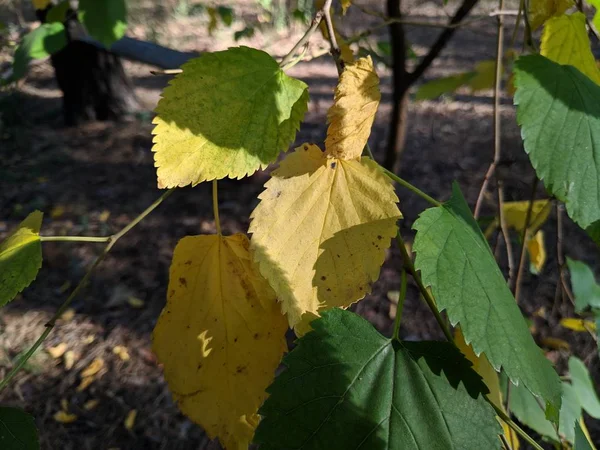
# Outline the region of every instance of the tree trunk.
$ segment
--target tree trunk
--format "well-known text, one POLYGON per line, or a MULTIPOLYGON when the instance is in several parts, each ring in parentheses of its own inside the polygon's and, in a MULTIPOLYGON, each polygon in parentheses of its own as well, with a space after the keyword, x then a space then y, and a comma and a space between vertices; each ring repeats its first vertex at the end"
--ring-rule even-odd
MULTIPOLYGON (((393 84, 393 107, 386 153, 383 165, 389 170, 397 173, 399 158, 404 148, 407 127, 408 93, 409 84, 408 75, 406 68, 406 45, 404 29, 402 23, 393 23, 389 25, 390 31, 390 35, 392 58, 393 84)), ((393 18, 401 18, 401 0, 387 0, 387 9, 388 17, 393 18)))
MULTIPOLYGON (((68 42, 67 46, 52 56, 51 60, 59 87, 63 93, 63 109, 65 124, 74 125, 91 120, 120 120, 127 114, 140 108, 131 83, 125 73, 120 58, 108 50, 81 39, 86 33, 74 14, 70 14, 65 26, 67 33, 68 42)), ((44 22, 46 11, 41 11, 40 20, 44 22)))

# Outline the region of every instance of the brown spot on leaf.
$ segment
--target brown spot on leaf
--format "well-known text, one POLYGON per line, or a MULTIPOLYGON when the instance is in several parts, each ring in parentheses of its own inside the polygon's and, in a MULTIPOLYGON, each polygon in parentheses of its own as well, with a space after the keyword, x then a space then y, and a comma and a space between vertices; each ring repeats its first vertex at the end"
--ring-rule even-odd
POLYGON ((193 263, 191 262, 193 261, 189 260, 184 263, 186 266, 189 266, 193 263))
POLYGON ((334 169, 336 168, 336 164, 338 164, 336 162, 332 162, 330 166, 333 170, 334 169))
POLYGON ((378 240, 381 240, 382 238, 381 234, 380 236, 379 234, 377 237, 378 240))
POLYGON ((327 279, 326 276, 321 276, 321 280, 324 281, 327 279))
POLYGON ((180 286, 187 287, 187 281, 184 277, 180 277, 179 280, 180 286))
POLYGON ((238 365, 236 368, 236 373, 239 374, 243 373, 246 369, 246 366, 238 365))

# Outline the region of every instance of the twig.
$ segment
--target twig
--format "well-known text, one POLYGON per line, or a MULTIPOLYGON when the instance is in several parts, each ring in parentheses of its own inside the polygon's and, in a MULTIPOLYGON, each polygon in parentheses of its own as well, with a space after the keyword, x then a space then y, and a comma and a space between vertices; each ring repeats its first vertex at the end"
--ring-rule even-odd
POLYGON ((61 242, 59 241, 68 242, 77 242, 100 243, 105 243, 111 240, 111 236, 101 237, 97 237, 75 236, 40 236, 41 242, 61 242))
POLYGON ((332 0, 326 0, 322 8, 317 11, 309 27, 305 33, 301 38, 294 46, 286 56, 280 61, 279 66, 284 67, 288 65, 300 48, 301 48, 307 43, 318 27, 321 21, 326 14, 328 15, 332 0))
POLYGON ((215 223, 216 230, 218 235, 221 236, 222 234, 220 221, 218 201, 218 187, 217 180, 212 180, 212 188, 213 188, 212 192, 213 208, 215 223))
MULTIPOLYGON (((479 216, 483 198, 490 180, 496 168, 500 161, 501 155, 501 118, 499 109, 500 107, 500 93, 502 73, 503 44, 504 42, 504 17, 501 14, 497 17, 498 23, 497 27, 498 31, 497 39, 495 76, 494 91, 493 119, 494 137, 494 159, 485 175, 478 197, 474 211, 474 217, 476 220, 479 216)), ((499 9, 503 10, 504 0, 499 0, 499 9)))
POLYGON ((515 276, 514 267, 514 254, 506 221, 504 211, 504 192, 502 180, 497 179, 497 187, 499 218, 500 226, 503 238, 505 242, 509 274, 508 281, 509 286, 512 286, 515 276))
POLYGON ((330 45, 330 50, 335 62, 339 76, 341 74, 344 68, 344 64, 341 58, 341 51, 337 42, 335 34, 335 30, 333 24, 331 16, 330 11, 332 0, 326 0, 323 7, 324 13, 324 18, 327 28, 328 38, 330 45))
POLYGON ((520 296, 522 276, 524 271, 525 257, 525 249, 528 239, 530 239, 529 232, 529 226, 531 221, 531 217, 538 183, 538 179, 536 175, 534 175, 530 197, 523 230, 521 236, 522 240, 520 250, 516 281, 514 286, 510 286, 512 291, 514 287, 514 293, 515 299, 518 305, 520 296))
POLYGON ((564 207, 558 201, 556 205, 557 223, 557 259, 559 271, 559 281, 562 286, 562 289, 572 303, 575 304, 575 298, 566 280, 564 272, 565 262, 563 250, 563 238, 564 234, 563 213, 564 207))
POLYGON ((0 383, 0 392, 4 389, 14 377, 33 355, 48 336, 55 326, 57 321, 62 315, 86 284, 96 268, 105 258, 117 241, 140 222, 173 193, 174 189, 170 189, 164 193, 151 205, 120 231, 109 238, 105 247, 101 253, 87 271, 79 283, 46 324, 44 331, 27 352, 23 355, 12 369, 4 378, 0 383))

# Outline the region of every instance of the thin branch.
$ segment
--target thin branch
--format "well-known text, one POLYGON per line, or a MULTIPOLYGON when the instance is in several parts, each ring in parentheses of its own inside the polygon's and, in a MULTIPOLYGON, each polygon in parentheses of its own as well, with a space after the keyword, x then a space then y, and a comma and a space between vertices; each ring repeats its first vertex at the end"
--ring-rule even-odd
POLYGON ((339 76, 341 74, 344 68, 344 64, 341 58, 341 51, 337 42, 335 34, 335 30, 333 24, 330 12, 330 8, 333 0, 326 0, 323 7, 324 13, 324 18, 326 25, 328 35, 328 39, 330 44, 330 50, 335 62, 339 76))
POLYGON ((105 258, 117 241, 161 204, 167 198, 173 193, 174 189, 170 189, 164 193, 151 205, 131 222, 120 231, 109 238, 108 243, 101 253, 87 271, 79 283, 46 324, 46 328, 40 336, 30 348, 19 360, 16 364, 0 383, 0 391, 2 391, 33 355, 48 336, 55 326, 57 321, 62 315, 82 289, 84 288, 94 271, 105 258))
MULTIPOLYGON (((502 75, 503 45, 504 43, 504 16, 496 16, 498 21, 497 28, 498 32, 497 35, 496 58, 494 93, 493 118, 494 140, 494 159, 485 175, 474 210, 474 217, 476 220, 479 216, 483 198, 490 180, 496 169, 501 159, 501 127, 500 104, 500 94, 502 75)), ((499 9, 503 10, 504 0, 499 0, 499 9)))
POLYGON ((40 236, 41 242, 77 242, 100 243, 105 243, 111 240, 111 236, 101 237, 74 236, 40 236))
POLYGON ((502 181, 497 179, 497 188, 499 216, 500 227, 506 248, 507 258, 509 272, 508 283, 511 287, 515 277, 514 254, 506 220, 504 212, 504 190, 502 181))
POLYGON ((562 287, 562 289, 572 303, 575 304, 575 299, 571 290, 565 277, 565 269, 564 271, 565 264, 563 244, 564 229, 563 220, 564 207, 558 201, 556 205, 557 223, 557 259, 559 271, 559 282, 562 287))
POLYGON ((422 198, 434 206, 440 206, 443 204, 436 200, 413 185, 412 184, 396 175, 382 166, 380 166, 381 170, 391 179, 409 190, 422 198))
POLYGON ((213 208, 215 223, 216 230, 218 235, 222 235, 220 219, 219 213, 218 198, 218 187, 217 180, 213 180, 212 185, 213 190, 212 191, 213 208))
POLYGON ((521 237, 521 244, 519 258, 519 262, 515 284, 515 285, 510 287, 512 291, 514 287, 514 294, 517 305, 519 301, 522 282, 522 276, 524 272, 525 258, 525 249, 528 239, 530 239, 529 232, 529 226, 531 222, 532 211, 538 183, 538 179, 536 175, 534 175, 530 197, 523 230, 521 237))

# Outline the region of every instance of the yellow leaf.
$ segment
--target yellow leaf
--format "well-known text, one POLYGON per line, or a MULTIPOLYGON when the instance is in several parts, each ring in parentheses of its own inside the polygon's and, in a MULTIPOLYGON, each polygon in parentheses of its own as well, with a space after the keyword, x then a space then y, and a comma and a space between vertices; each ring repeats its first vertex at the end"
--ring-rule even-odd
POLYGON ((138 308, 143 308, 145 303, 144 301, 136 297, 132 296, 128 296, 127 301, 128 304, 133 308, 140 309, 138 308))
POLYGON ((577 12, 571 15, 564 15, 552 18, 546 22, 542 37, 540 54, 562 65, 570 65, 575 67, 597 84, 600 84, 600 70, 597 65, 591 50, 591 46, 586 27, 585 17, 583 13, 577 12))
POLYGON ((561 339, 552 337, 546 337, 539 340, 542 346, 555 350, 565 350, 569 351, 570 347, 569 343, 561 339))
POLYGON ((137 415, 137 410, 133 409, 133 410, 129 411, 125 420, 124 421, 124 425, 127 430, 132 430, 135 424, 135 422, 137 415))
POLYGON ((64 362, 65 368, 66 370, 70 370, 74 366, 75 360, 75 354, 71 349, 64 354, 64 362))
POLYGON ((100 214, 98 218, 99 221, 104 223, 105 221, 106 223, 109 218, 111 213, 107 210, 103 210, 100 214))
POLYGON ((527 250, 529 254, 531 264, 535 269, 537 273, 541 272, 544 265, 547 257, 544 242, 544 234, 542 230, 538 230, 536 234, 531 238, 527 240, 527 250))
MULTIPOLYGON (((527 216, 527 212, 529 208, 529 201, 518 201, 514 202, 505 202, 503 208, 504 215, 507 225, 521 232, 525 226, 527 216)), ((539 200, 534 201, 531 211, 528 230, 534 232, 540 228, 545 223, 548 218, 553 205, 549 199, 539 200)))
POLYGON ((266 184, 266 190, 259 195, 261 202, 253 212, 250 229, 254 254, 262 273, 274 288, 292 327, 297 327, 304 313, 316 318, 320 311, 334 307, 346 307, 362 298, 370 292, 372 283, 378 279, 380 267, 385 258, 385 252, 397 230, 396 222, 401 217, 394 188, 375 162, 368 158, 347 161, 328 157, 315 145, 305 144, 288 155, 266 184))
POLYGON ((124 361, 128 361, 130 358, 130 356, 125 346, 115 346, 112 351, 115 355, 117 355, 120 359, 124 361))
POLYGON ((60 422, 58 423, 68 424, 73 422, 77 420, 78 416, 74 414, 71 414, 62 410, 57 412, 56 412, 53 417, 55 421, 60 422))
POLYGON ((98 405, 99 404, 99 400, 95 399, 91 399, 93 400, 89 400, 84 403, 83 408, 88 411, 95 409, 98 405))
MULTIPOLYGON (((470 344, 467 344, 461 331, 460 327, 456 327, 454 342, 463 355, 473 364, 473 369, 479 374, 490 391, 487 396, 492 403, 505 412, 502 394, 499 381, 498 374, 489 362, 487 358, 483 353, 478 356, 475 354, 470 344)), ((502 423, 505 437, 510 444, 513 450, 518 450, 520 446, 516 433, 504 423, 502 423)))
POLYGON ((95 335, 88 335, 82 340, 83 344, 88 345, 94 342, 95 338, 95 335))
POLYGON ((532 30, 535 30, 541 26, 548 19, 553 16, 558 16, 564 14, 566 10, 574 6, 573 0, 530 0, 529 5, 529 21, 532 30))
POLYGON ((596 323, 592 321, 576 318, 565 318, 560 320, 560 325, 571 330, 579 332, 596 332, 596 323))
POLYGON ((67 322, 72 320, 74 317, 76 313, 74 309, 72 308, 68 308, 68 309, 64 311, 62 315, 61 314, 60 319, 67 322))
POLYGON ((250 256, 248 238, 241 234, 226 237, 215 235, 189 236, 182 239, 176 247, 171 265, 167 304, 161 314, 153 334, 153 349, 164 368, 166 380, 181 411, 204 428, 212 439, 217 437, 228 450, 246 448, 253 435, 257 417, 257 410, 266 396, 265 390, 272 380, 276 369, 286 348, 285 333, 288 325, 279 311, 274 291, 260 275, 250 256))
POLYGON ((334 102, 328 113, 329 126, 325 143, 326 151, 331 156, 345 160, 359 159, 369 136, 381 96, 379 89, 379 79, 375 71, 370 57, 360 59, 353 64, 346 65, 335 92, 334 102))
POLYGON ((68 347, 66 343, 62 342, 64 343, 61 343, 56 346, 47 348, 47 352, 55 359, 59 358, 64 355, 68 347))
POLYGON ((341 0, 342 6, 342 13, 345 14, 346 14, 346 10, 349 8, 352 3, 352 0, 341 0))
POLYGON ((39 10, 44 10, 50 4, 51 0, 33 0, 33 3, 34 9, 39 10))
POLYGON ((98 373, 104 366, 104 360, 100 358, 95 358, 81 373, 81 377, 84 378, 88 377, 92 377, 98 373))
POLYGON ((77 392, 82 392, 88 388, 93 382, 95 378, 94 376, 86 376, 88 377, 83 377, 79 385, 76 389, 77 392))

